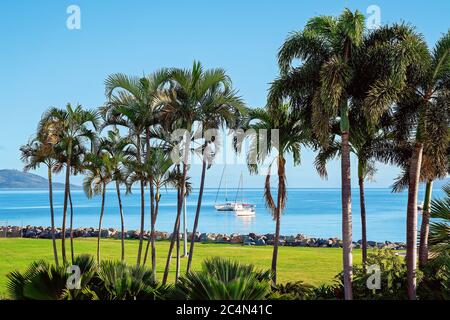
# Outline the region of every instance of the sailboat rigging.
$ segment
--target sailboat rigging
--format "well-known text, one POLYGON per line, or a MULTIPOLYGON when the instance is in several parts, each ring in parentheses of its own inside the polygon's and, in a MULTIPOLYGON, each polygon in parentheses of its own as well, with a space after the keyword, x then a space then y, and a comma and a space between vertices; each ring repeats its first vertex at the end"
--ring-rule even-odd
POLYGON ((243 202, 243 176, 241 172, 241 174, 238 187, 235 198, 234 202, 228 200, 228 192, 226 182, 226 178, 225 173, 226 165, 224 167, 221 178, 219 184, 219 188, 217 192, 214 206, 217 211, 233 211, 239 216, 245 216, 254 215, 256 211, 255 210, 255 205, 246 203, 243 202), (217 203, 217 201, 224 176, 225 176, 225 203, 217 203), (241 195, 240 201, 238 201, 239 195, 241 195))

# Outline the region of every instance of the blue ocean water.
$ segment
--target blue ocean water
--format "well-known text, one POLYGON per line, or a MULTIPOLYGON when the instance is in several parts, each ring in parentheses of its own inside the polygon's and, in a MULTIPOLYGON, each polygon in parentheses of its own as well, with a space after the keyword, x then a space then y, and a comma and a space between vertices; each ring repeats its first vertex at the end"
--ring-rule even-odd
MULTIPOLYGON (((281 221, 281 234, 286 235, 295 235, 299 233, 314 237, 341 237, 341 206, 339 189, 289 189, 287 205, 281 221)), ((269 212, 265 207, 262 189, 244 189, 244 201, 256 204, 256 217, 237 217, 231 212, 217 212, 214 207, 217 189, 205 189, 199 225, 199 232, 234 233, 246 234, 250 232, 261 233, 273 233, 275 225, 269 212)), ((407 192, 392 194, 389 189, 366 189, 366 198, 368 239, 376 241, 405 241, 407 192)), ((50 222, 47 190, 25 190, 3 189, 0 192, 0 225, 21 225, 49 226, 50 222)), ((73 190, 72 195, 74 206, 74 227, 97 227, 101 200, 99 196, 89 200, 82 190, 73 190)), ((163 190, 156 229, 171 232, 176 214, 176 194, 174 190, 163 190)), ((126 229, 138 229, 140 219, 140 198, 138 190, 134 190, 133 194, 123 197, 126 229)), ((104 227, 119 227, 120 221, 117 196, 114 190, 108 190, 106 197, 106 207, 104 221, 104 227)), ((358 189, 352 189, 353 231, 353 239, 358 240, 361 236, 358 189)), ((197 202, 198 190, 194 190, 187 200, 188 230, 192 227, 197 202)), ((54 202, 57 226, 62 223, 63 191, 57 190, 54 194, 54 202)), ((146 197, 146 223, 148 230, 150 225, 148 202, 149 197, 147 192, 146 197)), ((229 200, 234 200, 236 190, 228 190, 229 200)), ((432 195, 439 198, 442 194, 442 190, 436 189, 432 195)), ((225 200, 225 192, 221 191, 218 198, 220 202, 225 200)), ((419 192, 419 203, 423 198, 423 192, 419 192)))

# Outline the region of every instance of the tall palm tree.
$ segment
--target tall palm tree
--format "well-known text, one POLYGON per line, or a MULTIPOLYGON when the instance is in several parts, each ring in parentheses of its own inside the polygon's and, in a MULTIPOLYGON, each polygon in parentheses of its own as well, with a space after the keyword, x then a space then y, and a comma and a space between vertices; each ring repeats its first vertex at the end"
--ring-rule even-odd
POLYGON ((66 169, 65 180, 65 186, 63 212, 61 248, 63 263, 67 263, 65 242, 66 232, 66 220, 67 216, 68 200, 70 189, 70 180, 72 165, 71 163, 76 146, 83 146, 87 141, 91 141, 95 139, 95 133, 88 127, 91 126, 96 129, 99 123, 99 118, 97 112, 92 110, 84 110, 80 104, 73 108, 71 104, 67 104, 66 109, 51 108, 45 112, 40 122, 40 127, 44 127, 47 123, 54 123, 58 128, 58 142, 57 147, 59 151, 65 158, 65 165, 66 169))
MULTIPOLYGON (((171 88, 165 90, 159 95, 157 104, 159 109, 161 123, 171 123, 169 130, 184 129, 175 139, 178 139, 178 144, 173 150, 171 154, 175 163, 180 164, 182 177, 181 186, 181 195, 178 200, 177 209, 177 214, 174 225, 173 234, 176 234, 179 227, 183 200, 186 193, 185 186, 188 173, 188 162, 190 153, 192 130, 195 122, 202 119, 201 114, 202 107, 210 101, 212 92, 219 87, 224 88, 223 90, 230 90, 231 86, 231 82, 223 69, 216 69, 204 70, 202 66, 199 62, 194 62, 192 69, 172 69, 170 72, 171 88)), ((172 237, 167 258, 163 280, 163 284, 166 284, 168 276, 172 254, 175 244, 176 238, 172 237)))
POLYGON ((168 154, 163 148, 158 146, 153 148, 151 155, 145 165, 145 170, 149 176, 153 177, 150 183, 153 183, 155 192, 155 207, 151 222, 151 232, 145 252, 143 265, 145 265, 147 259, 149 247, 151 246, 151 258, 152 270, 154 275, 154 279, 156 279, 156 248, 155 244, 156 238, 155 232, 156 220, 158 215, 160 199, 161 199, 161 188, 165 186, 168 182, 168 169, 172 166, 172 162, 168 154))
MULTIPOLYGON (((351 125, 349 115, 352 106, 361 106, 370 121, 375 124, 395 100, 397 94, 402 87, 407 66, 415 60, 414 49, 419 41, 412 36, 412 31, 404 25, 380 28, 364 38, 364 18, 360 12, 352 12, 347 9, 338 17, 321 16, 310 19, 303 31, 293 33, 282 46, 278 56, 282 76, 273 83, 269 100, 273 100, 280 96, 289 96, 294 104, 303 111, 312 127, 318 142, 326 146, 329 140, 331 123, 338 121, 340 132, 342 201, 342 224, 344 280, 345 298, 352 299, 352 231, 351 208, 350 159, 350 133, 351 125), (371 79, 361 78, 362 62, 370 69, 373 64, 367 64, 368 59, 360 59, 365 54, 371 55, 371 62, 380 64, 380 61, 390 61, 390 64, 385 64, 384 72, 371 79), (297 58, 303 62, 299 67, 292 66, 292 61, 297 58), (366 97, 361 97, 361 84, 370 89, 365 92, 366 97), (379 59, 384 56, 386 60, 379 59)), ((371 76, 376 72, 369 72, 371 76)))
POLYGON ((24 171, 34 170, 38 168, 42 163, 47 167, 49 195, 51 226, 51 233, 54 258, 56 266, 59 266, 58 255, 55 234, 54 208, 53 199, 53 189, 52 174, 55 170, 57 162, 53 146, 57 141, 52 141, 52 137, 55 137, 47 129, 43 132, 38 132, 37 136, 28 143, 20 148, 21 154, 21 158, 25 163, 24 171))
MULTIPOLYGON (((105 80, 106 94, 109 100, 106 105, 102 110, 107 124, 124 126, 129 130, 134 139, 134 143, 136 147, 136 160, 138 165, 144 163, 144 156, 148 158, 150 155, 150 128, 156 122, 155 113, 155 99, 160 89, 168 80, 169 73, 166 69, 162 69, 154 73, 143 77, 131 77, 120 73, 111 75, 105 80), (145 148, 148 150, 145 154, 145 148)), ((142 178, 139 182, 141 194, 141 208, 140 237, 137 258, 137 264, 141 264, 145 217, 145 185, 144 174, 140 173, 142 178)), ((151 218, 154 214, 153 193, 151 191, 151 218)), ((151 189, 153 188, 150 182, 151 189)))
POLYGON ((100 242, 102 231, 102 225, 105 207, 106 191, 107 185, 112 181, 113 177, 112 165, 111 165, 109 156, 105 151, 100 151, 97 153, 90 153, 86 155, 85 164, 84 162, 85 177, 83 183, 84 190, 88 198, 91 198, 95 195, 101 195, 101 207, 100 211, 97 244, 97 263, 100 263, 100 242))
POLYGON ((416 279, 417 257, 417 200, 423 153, 427 144, 441 143, 442 138, 447 139, 446 135, 436 135, 435 128, 433 121, 446 113, 449 105, 450 80, 450 30, 438 41, 432 51, 428 50, 424 43, 420 49, 420 58, 410 70, 406 82, 406 87, 398 102, 396 113, 398 135, 401 141, 409 140, 413 145, 413 152, 409 162, 407 224, 407 252, 406 256, 408 273, 407 277, 408 283, 408 299, 416 299, 416 291, 417 283, 416 279))
POLYGON ((254 173, 258 171, 258 163, 263 163, 271 153, 275 151, 276 153, 269 166, 265 181, 264 195, 267 207, 271 210, 272 216, 276 223, 273 254, 271 271, 273 285, 276 285, 277 279, 277 269, 278 249, 280 233, 281 216, 285 206, 287 197, 285 168, 286 158, 289 154, 293 157, 294 165, 300 165, 300 149, 302 145, 309 143, 310 139, 308 132, 305 130, 297 112, 293 112, 289 104, 280 104, 276 105, 271 105, 264 109, 251 109, 249 112, 247 125, 244 125, 246 129, 254 130, 255 134, 250 135, 251 142, 249 152, 247 156, 248 166, 251 172, 254 173), (270 181, 271 177, 271 169, 273 164, 276 164, 278 172, 277 200, 275 201, 272 194, 270 181), (258 144, 262 132, 267 132, 267 148, 261 148, 258 144), (277 137, 272 138, 273 130, 277 130, 277 137))
MULTIPOLYGON (((200 127, 203 133, 200 143, 200 147, 195 150, 198 154, 202 161, 202 168, 199 192, 195 217, 190 243, 190 247, 188 255, 187 270, 188 274, 191 269, 194 252, 195 240, 195 236, 198 226, 203 196, 206 173, 206 170, 210 168, 213 163, 215 151, 220 148, 219 141, 217 136, 222 126, 229 128, 234 128, 239 119, 245 112, 245 107, 243 102, 236 92, 229 87, 221 86, 213 86, 202 101, 200 108, 200 127)), ((215 76, 226 81, 227 77, 223 70, 218 69, 215 76)))
MULTIPOLYGON (((352 125, 352 134, 349 138, 350 148, 351 152, 356 156, 358 161, 357 171, 359 190, 361 222, 361 239, 363 268, 365 269, 367 264, 367 235, 366 214, 365 191, 365 179, 371 180, 376 171, 375 160, 385 160, 386 148, 392 145, 384 145, 387 138, 387 129, 380 125, 376 128, 370 126, 364 118, 357 114, 360 109, 353 108, 350 113, 350 122, 352 125)), ((332 127, 330 141, 326 146, 321 146, 314 162, 316 168, 320 176, 326 178, 328 177, 326 166, 327 162, 339 156, 341 151, 340 146, 336 138, 340 133, 337 122, 332 127)))
POLYGON ((120 187, 122 184, 126 184, 128 176, 125 169, 127 162, 129 159, 132 147, 132 141, 127 137, 121 137, 118 129, 116 128, 107 132, 107 137, 100 142, 100 149, 107 153, 109 157, 107 164, 109 164, 112 175, 112 179, 115 183, 116 192, 118 201, 121 225, 121 260, 124 261, 125 257, 125 227, 121 191, 120 187))
MULTIPOLYGON (((440 130, 435 130, 434 136, 437 137, 433 144, 425 144, 421 164, 419 181, 425 184, 425 191, 424 202, 422 210, 422 219, 420 231, 419 250, 419 267, 423 267, 428 260, 428 243, 430 216, 430 208, 432 196, 432 188, 434 180, 445 178, 448 171, 448 119, 445 112, 436 113, 439 118, 434 120, 432 125, 436 128, 440 127, 440 130)), ((415 147, 411 142, 403 141, 400 147, 396 147, 390 151, 396 154, 393 156, 396 160, 391 163, 399 165, 402 169, 402 173, 397 177, 393 187, 393 192, 400 192, 407 188, 409 184, 410 159, 415 147)))

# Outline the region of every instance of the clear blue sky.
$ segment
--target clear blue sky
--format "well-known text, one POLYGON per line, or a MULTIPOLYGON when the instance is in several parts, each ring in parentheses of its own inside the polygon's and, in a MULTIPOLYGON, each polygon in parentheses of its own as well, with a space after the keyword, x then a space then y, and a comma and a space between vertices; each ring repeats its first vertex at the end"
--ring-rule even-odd
MULTIPOLYGON (((92 109, 105 101, 103 82, 108 74, 118 72, 139 75, 163 67, 190 67, 194 59, 200 60, 206 67, 222 67, 226 69, 240 93, 249 106, 264 106, 268 85, 277 75, 276 52, 289 32, 303 28, 307 19, 315 15, 326 14, 337 15, 346 7, 361 10, 364 14, 369 5, 379 5, 382 23, 405 21, 415 25, 431 46, 449 27, 450 1, 364 0, 343 1, 307 0, 268 0, 242 1, 174 0, 170 1, 116 0, 42 0, 38 1, 2 0, 0 6, 0 68, 1 72, 0 101, 2 115, 0 127, 0 168, 22 168, 18 148, 30 138, 42 113, 49 106, 63 106, 68 102, 79 103, 92 109), (81 9, 81 30, 66 29, 67 7, 76 3, 81 9)), ((327 183, 320 179, 311 165, 315 154, 304 150, 302 167, 288 167, 288 187, 339 187, 340 170, 337 162, 329 164, 330 177, 327 183)), ((399 171, 395 168, 380 165, 373 187, 388 187, 399 171)), ((207 182, 208 187, 215 187, 222 168, 217 167, 210 170, 207 182)), ((247 187, 262 187, 262 177, 245 177, 247 187)), ((237 183, 242 168, 234 168, 228 172, 230 183, 237 183)), ((193 183, 197 185, 199 167, 193 166, 193 183)), ((43 169, 38 174, 46 174, 43 169)))

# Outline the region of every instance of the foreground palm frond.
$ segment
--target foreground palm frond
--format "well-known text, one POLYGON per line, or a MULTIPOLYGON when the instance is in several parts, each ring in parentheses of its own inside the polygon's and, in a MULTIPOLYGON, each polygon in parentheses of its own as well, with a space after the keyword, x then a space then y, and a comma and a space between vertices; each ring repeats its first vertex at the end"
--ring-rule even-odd
POLYGON ((238 262, 217 258, 213 258, 204 261, 202 271, 196 272, 192 272, 180 278, 176 286, 176 290, 179 295, 192 300, 258 300, 263 299, 270 293, 270 286, 269 282, 271 278, 270 272, 257 270, 253 265, 245 265, 238 262))

